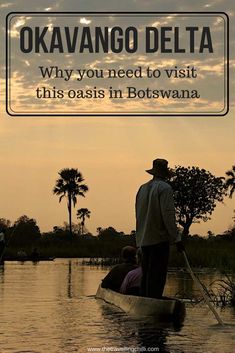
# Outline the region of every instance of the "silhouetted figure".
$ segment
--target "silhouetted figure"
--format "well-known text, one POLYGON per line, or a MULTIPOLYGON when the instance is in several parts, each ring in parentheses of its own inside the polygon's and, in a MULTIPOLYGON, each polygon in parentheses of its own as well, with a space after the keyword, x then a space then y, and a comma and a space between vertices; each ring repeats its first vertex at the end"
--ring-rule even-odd
POLYGON ((20 261, 20 259, 24 259, 24 261, 27 257, 27 254, 25 250, 22 248, 20 248, 18 252, 17 250, 17 257, 20 261))
POLYGON ((6 244, 4 230, 2 229, 0 229, 0 264, 3 263, 3 256, 6 244))
POLYGON ((103 288, 108 288, 118 292, 125 277, 128 272, 136 268, 137 268, 135 254, 136 256, 136 249, 131 246, 127 246, 122 249, 121 257, 122 255, 123 262, 113 267, 110 271, 102 281, 101 286, 103 288))
POLYGON ((162 296, 166 280, 169 255, 169 244, 176 243, 179 251, 184 250, 180 235, 178 232, 175 219, 175 213, 173 195, 173 190, 166 180, 169 175, 168 162, 164 159, 154 159, 152 169, 146 171, 153 176, 153 179, 141 186, 136 197, 136 238, 137 246, 142 248, 142 269, 143 273, 141 285, 141 295, 146 297, 161 298, 162 296))
POLYGON ((120 293, 130 295, 136 295, 136 296, 140 295, 140 290, 142 275, 142 268, 141 264, 142 260, 142 254, 140 249, 138 249, 136 254, 136 258, 138 267, 132 271, 128 272, 124 279, 120 288, 120 293))
POLYGON ((37 248, 34 248, 31 254, 30 255, 31 260, 34 261, 38 261, 40 257, 40 255, 37 248))

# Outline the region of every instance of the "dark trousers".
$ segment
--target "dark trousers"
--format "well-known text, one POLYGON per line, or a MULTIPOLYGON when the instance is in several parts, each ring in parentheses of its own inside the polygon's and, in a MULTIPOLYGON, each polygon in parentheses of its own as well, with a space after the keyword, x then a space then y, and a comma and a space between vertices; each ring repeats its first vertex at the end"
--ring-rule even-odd
POLYGON ((5 243, 4 242, 0 242, 0 261, 1 259, 1 258, 5 248, 5 243))
POLYGON ((164 242, 159 244, 148 246, 142 246, 142 270, 143 272, 141 286, 141 295, 145 297, 157 298, 161 298, 162 296, 166 280, 168 264, 169 256, 169 242, 164 242))

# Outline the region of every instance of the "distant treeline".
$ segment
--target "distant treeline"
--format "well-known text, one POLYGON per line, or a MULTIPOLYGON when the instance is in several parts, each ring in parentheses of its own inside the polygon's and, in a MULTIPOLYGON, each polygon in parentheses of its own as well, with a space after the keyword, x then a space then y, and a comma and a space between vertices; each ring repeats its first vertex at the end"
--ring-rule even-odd
MULTIPOLYGON (((6 237, 7 248, 5 254, 6 258, 17 259, 17 253, 23 250, 29 255, 35 247, 42 257, 66 257, 95 258, 99 257, 106 258, 119 258, 122 247, 129 245, 135 246, 135 232, 133 231, 129 234, 125 234, 116 230, 112 227, 105 228, 97 227, 97 236, 87 232, 82 235, 79 232, 79 227, 73 224, 73 236, 71 237, 69 226, 67 223, 62 227, 55 226, 51 232, 41 233, 39 228, 35 219, 31 219, 26 216, 21 216, 12 226, 10 222, 0 218, 0 227, 4 228, 6 237)), ((228 271, 228 270, 235 271, 235 226, 221 234, 215 235, 208 231, 208 237, 202 237, 198 235, 191 235, 185 236, 185 242, 186 250, 193 266, 198 267, 208 267, 228 271)), ((175 246, 172 246, 171 253, 170 266, 184 266, 184 260, 181 254, 177 253, 175 246)))

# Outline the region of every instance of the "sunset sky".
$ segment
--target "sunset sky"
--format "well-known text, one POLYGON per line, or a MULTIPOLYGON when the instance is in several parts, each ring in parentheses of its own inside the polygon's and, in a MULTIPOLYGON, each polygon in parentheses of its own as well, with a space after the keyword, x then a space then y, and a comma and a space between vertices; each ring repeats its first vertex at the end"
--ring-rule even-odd
MULTIPOLYGON (((5 110, 5 47, 1 51, 1 67, 0 76, 1 84, 0 141, 1 152, 0 157, 1 168, 0 181, 1 189, 0 216, 14 221, 23 214, 36 219, 42 231, 50 230, 55 225, 62 225, 68 218, 65 200, 59 205, 58 198, 51 193, 59 172, 63 168, 78 168, 82 173, 89 188, 86 198, 78 199, 77 208, 86 207, 91 210, 91 218, 87 223, 87 228, 95 234, 97 227, 114 226, 117 230, 128 232, 135 228, 134 207, 135 197, 138 187, 150 178, 145 170, 151 167, 153 158, 167 158, 171 167, 178 165, 187 166, 198 166, 208 170, 217 176, 225 176, 225 172, 235 164, 235 150, 234 133, 235 129, 234 88, 234 54, 231 49, 230 74, 230 113, 224 117, 130 117, 67 118, 63 117, 9 117, 5 110)), ((14 1, 0 2, 1 16, 1 44, 4 43, 5 28, 4 24, 6 14, 12 11, 226 11, 230 17, 230 49, 234 48, 234 24, 235 6, 233 1, 199 1, 195 3, 187 1, 177 1, 177 5, 169 1, 144 1, 137 0, 120 2, 110 1, 30 1, 22 0, 14 1)), ((232 225, 233 211, 235 207, 234 199, 227 198, 223 204, 217 206, 210 222, 192 225, 191 233, 205 234, 209 230, 216 232, 222 232, 232 225)), ((204 86, 216 100, 216 95, 220 89, 220 78, 215 66, 208 81, 204 82, 204 86)), ((27 83, 25 78, 16 78, 22 89, 21 81, 27 83)), ((27 77, 27 63, 24 71, 27 77)), ((76 221, 75 212, 72 220, 76 221)))

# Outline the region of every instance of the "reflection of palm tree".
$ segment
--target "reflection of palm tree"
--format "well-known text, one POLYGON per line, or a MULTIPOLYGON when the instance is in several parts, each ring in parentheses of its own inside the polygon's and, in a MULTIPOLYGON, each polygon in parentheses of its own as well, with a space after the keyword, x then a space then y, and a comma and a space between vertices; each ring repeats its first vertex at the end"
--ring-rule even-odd
POLYGON ((85 221, 86 218, 90 218, 90 216, 91 212, 86 208, 82 208, 78 210, 77 211, 77 218, 82 220, 81 223, 81 232, 83 235, 84 231, 85 221))
POLYGON ((230 198, 231 198, 235 190, 235 165, 233 165, 231 170, 227 171, 226 174, 228 177, 226 181, 226 185, 230 191, 230 195, 229 193, 230 198))
POLYGON ((68 298, 72 298, 72 265, 71 260, 69 260, 68 265, 68 283, 67 292, 68 298))
POLYGON ((67 168, 63 169, 59 172, 60 178, 56 180, 56 184, 53 190, 53 194, 60 195, 59 201, 60 203, 63 197, 67 197, 67 204, 69 216, 69 222, 70 234, 72 237, 72 203, 75 208, 75 206, 77 202, 77 196, 81 196, 85 197, 84 193, 88 191, 88 189, 87 185, 83 184, 81 184, 84 180, 81 173, 76 169, 70 168, 72 169, 67 168))

